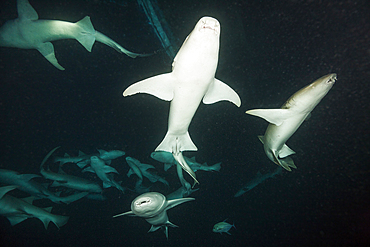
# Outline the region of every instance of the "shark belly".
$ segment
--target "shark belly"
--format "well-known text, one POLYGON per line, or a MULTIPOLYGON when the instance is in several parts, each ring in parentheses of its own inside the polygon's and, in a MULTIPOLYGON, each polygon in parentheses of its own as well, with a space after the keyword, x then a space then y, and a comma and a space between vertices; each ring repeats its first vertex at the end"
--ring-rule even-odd
MULTIPOLYGON (((179 88, 174 92, 175 96, 173 100, 171 101, 170 108, 168 124, 168 133, 175 135, 183 135, 188 132, 188 128, 193 118, 208 87, 209 82, 213 79, 213 75, 206 82, 196 83, 196 81, 184 83, 182 83, 176 87, 179 88)), ((163 150, 166 151, 172 152, 172 150, 163 150)))
POLYGON ((172 66, 172 73, 163 74, 144 80, 132 85, 124 91, 123 95, 126 96, 138 93, 149 93, 161 99, 171 101, 168 122, 168 130, 166 135, 155 151, 164 151, 172 153, 174 158, 191 177, 198 183, 195 174, 188 165, 184 159, 181 151, 196 151, 197 148, 189 136, 188 129, 194 115, 202 99, 205 104, 211 104, 223 100, 228 100, 240 107, 240 98, 230 87, 215 78, 218 61, 220 25, 216 19, 209 17, 203 17, 198 22, 193 30, 185 40, 182 46, 174 59, 172 66))
POLYGON ((308 113, 306 114, 300 114, 290 118, 286 120, 280 125, 278 126, 274 124, 269 124, 266 130, 264 137, 264 142, 265 150, 267 149, 280 151, 287 140, 292 136, 302 123, 306 117, 307 117, 308 113))
POLYGON ((286 170, 291 171, 290 167, 296 168, 292 159, 286 156, 296 153, 285 144, 285 143, 295 132, 316 106, 328 92, 332 88, 338 76, 335 73, 324 76, 298 91, 287 100, 280 109, 256 109, 247 111, 246 113, 252 115, 260 117, 270 122, 264 136, 258 136, 264 145, 264 149, 266 154, 270 160, 286 169, 286 170))

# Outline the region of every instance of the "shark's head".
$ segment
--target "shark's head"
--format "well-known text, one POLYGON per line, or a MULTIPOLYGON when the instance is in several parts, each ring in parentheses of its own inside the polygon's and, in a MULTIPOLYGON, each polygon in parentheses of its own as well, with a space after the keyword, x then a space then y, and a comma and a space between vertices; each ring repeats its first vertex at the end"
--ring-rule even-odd
POLYGON ((194 30, 201 32, 211 32, 217 35, 221 34, 220 33, 220 24, 217 19, 210 17, 202 17, 198 22, 195 27, 194 30))
POLYGON ((307 113, 311 112, 314 108, 329 91, 332 87, 337 79, 337 74, 333 73, 324 76, 316 80, 309 85, 303 88, 290 97, 286 103, 281 107, 287 109, 294 107, 297 107, 301 109, 304 109, 307 113))
POLYGON ((324 76, 318 79, 311 84, 311 88, 319 93, 320 92, 324 93, 323 97, 325 96, 327 92, 331 89, 337 79, 337 74, 333 73, 324 76))
POLYGON ((166 204, 166 197, 163 195, 159 193, 155 192, 149 192, 141 195, 137 197, 132 201, 131 205, 131 209, 134 214, 141 217, 148 218, 153 217, 161 213, 165 210, 166 204))

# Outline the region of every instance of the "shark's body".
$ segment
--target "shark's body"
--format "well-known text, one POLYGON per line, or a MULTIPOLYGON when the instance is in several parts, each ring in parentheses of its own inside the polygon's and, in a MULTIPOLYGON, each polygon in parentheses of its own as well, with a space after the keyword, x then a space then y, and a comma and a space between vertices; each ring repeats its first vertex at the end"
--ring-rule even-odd
POLYGON ((7 21, 0 29, 0 46, 7 47, 12 47, 24 49, 36 49, 52 64, 57 68, 61 70, 65 70, 58 62, 54 53, 54 48, 51 42, 52 41, 64 39, 76 39, 90 52, 95 41, 95 40, 103 43, 113 48, 119 52, 124 53, 131 57, 140 56, 138 54, 128 51, 105 35, 96 31, 95 30, 90 20, 90 17, 87 16, 78 22, 74 23, 56 20, 39 20, 37 12, 33 8, 27 0, 17 0, 18 18, 16 19, 7 21))
POLYGON ((241 188, 234 196, 234 197, 238 197, 240 196, 246 192, 252 189, 263 182, 264 181, 269 178, 271 178, 278 174, 280 174, 282 171, 282 167, 279 166, 276 170, 273 171, 262 175, 260 172, 258 172, 256 177, 241 188))
POLYGON ((7 217, 10 222, 12 226, 17 224, 29 218, 36 218, 40 219, 43 223, 46 230, 51 220, 58 228, 66 224, 69 218, 70 217, 65 216, 55 215, 50 213, 52 207, 43 209, 32 205, 33 198, 29 198, 19 199, 9 195, 6 195, 6 193, 18 187, 16 186, 7 186, 3 187, 0 187, 0 215, 7 217))
POLYGON ((40 172, 43 176, 44 178, 49 179, 54 181, 51 186, 54 187, 61 186, 81 191, 84 191, 92 193, 100 193, 102 192, 102 188, 96 183, 89 180, 66 174, 59 166, 59 171, 58 173, 52 172, 47 166, 47 169, 44 169, 44 165, 48 159, 59 147, 59 146, 50 151, 45 157, 41 163, 40 168, 40 172))
POLYGON ((75 176, 64 173, 60 168, 58 173, 53 172, 49 169, 45 170, 46 169, 41 168, 40 173, 47 179, 53 180, 54 181, 51 186, 54 187, 62 186, 67 188, 76 189, 74 190, 84 191, 92 193, 101 193, 102 189, 99 184, 89 180, 75 176))
POLYGON ((83 163, 83 165, 79 165, 80 167, 84 167, 85 166, 90 162, 90 157, 93 155, 87 155, 85 154, 81 151, 80 150, 78 156, 74 157, 70 156, 69 154, 65 153, 63 157, 56 157, 54 160, 54 162, 59 162, 60 166, 61 166, 67 163, 77 163, 75 164, 83 163), (88 162, 85 161, 88 160, 88 162))
POLYGON ((337 78, 337 74, 328 74, 318 79, 309 85, 303 88, 291 96, 280 109, 260 109, 250 110, 246 112, 248 114, 261 117, 270 122, 264 136, 259 136, 259 138, 264 145, 264 149, 266 154, 271 161, 289 171, 291 171, 291 167, 296 168, 292 159, 286 156, 296 153, 285 144, 285 143, 295 132, 315 107, 333 86, 337 78))
POLYGON ((113 150, 107 151, 100 149, 98 149, 99 154, 94 154, 88 155, 81 151, 79 151, 79 153, 77 157, 72 157, 66 153, 65 153, 64 157, 56 157, 53 162, 60 162, 61 167, 63 164, 68 163, 75 163, 81 168, 83 168, 89 164, 90 164, 90 159, 92 156, 96 156, 105 161, 105 163, 109 165, 113 159, 115 159, 125 155, 125 152, 120 150, 113 150))
POLYGON ((168 186, 169 186, 168 182, 163 178, 149 171, 149 169, 155 169, 155 167, 151 165, 142 163, 138 160, 134 158, 130 157, 126 157, 126 160, 130 167, 130 169, 127 175, 129 177, 133 174, 139 175, 138 176, 142 181, 143 177, 143 176, 147 178, 153 183, 158 182, 156 181, 161 182, 168 186))
POLYGON ((163 228, 168 240, 168 226, 177 227, 177 226, 170 222, 167 215, 167 210, 168 210, 182 203, 190 201, 195 200, 194 198, 184 198, 171 200, 167 200, 165 196, 159 193, 155 192, 149 192, 141 195, 137 197, 132 201, 131 206, 131 211, 120 214, 113 216, 116 217, 126 215, 135 215, 143 218, 152 225, 149 232, 157 231, 159 228, 163 228))
POLYGON ((91 172, 96 173, 97 176, 102 180, 103 184, 103 188, 115 187, 119 190, 124 193, 125 189, 116 181, 115 181, 112 173, 114 173, 118 174, 118 172, 113 167, 107 166, 103 160, 96 156, 92 156, 90 159, 90 164, 91 166, 84 169, 83 171, 86 172, 91 172))
POLYGON ((206 104, 211 104, 223 100, 227 100, 240 107, 241 102, 237 93, 224 83, 214 78, 217 69, 219 48, 220 24, 216 19, 209 17, 203 17, 198 22, 193 30, 186 39, 176 56, 172 65, 172 72, 156 76, 139 82, 132 85, 124 91, 123 95, 127 96, 139 93, 146 93, 151 94, 163 100, 171 101, 168 123, 168 130, 166 136, 155 151, 166 151, 172 153, 175 159, 179 162, 182 167, 194 180, 197 184, 196 176, 184 159, 182 155, 182 151, 196 151, 197 148, 192 141, 188 132, 188 128, 195 113, 201 101, 206 104))
MULTIPOLYGON (((127 174, 128 178, 129 177, 134 174, 138 176, 139 179, 138 180, 135 185, 135 190, 138 194, 139 193, 149 192, 149 188, 144 186, 142 183, 143 183, 143 175, 140 168, 139 169, 138 164, 142 164, 139 161, 131 157, 126 157, 126 161, 130 168, 127 174)), ((152 167, 147 167, 150 168, 152 167)))
POLYGON ((50 200, 56 203, 67 203, 67 204, 80 199, 88 194, 87 192, 83 192, 64 197, 61 197, 56 195, 47 189, 42 185, 31 179, 41 176, 33 174, 20 174, 15 171, 3 169, 0 169, 0 183, 11 185, 16 185, 18 189, 28 193, 38 198, 45 198, 50 200))

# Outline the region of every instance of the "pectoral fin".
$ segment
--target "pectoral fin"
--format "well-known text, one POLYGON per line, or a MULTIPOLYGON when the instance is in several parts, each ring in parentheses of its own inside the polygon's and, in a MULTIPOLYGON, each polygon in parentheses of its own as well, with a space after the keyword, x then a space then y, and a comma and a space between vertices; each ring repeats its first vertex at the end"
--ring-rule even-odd
POLYGON ((211 104, 216 103, 216 102, 225 100, 233 103, 237 106, 240 107, 241 103, 241 101, 237 93, 226 84, 219 80, 215 78, 213 83, 211 83, 203 99, 203 103, 206 104, 211 104))
POLYGON ((104 173, 114 173, 119 174, 117 170, 114 168, 110 166, 104 166, 103 169, 104 173))
POLYGON ((173 82, 174 80, 172 76, 172 73, 166 73, 168 74, 163 74, 146 79, 138 82, 130 86, 123 92, 123 96, 128 96, 133 95, 139 93, 147 93, 166 101, 170 101, 172 100, 174 95, 173 90, 173 82))
POLYGON ((135 215, 132 211, 128 211, 128 212, 123 213, 113 216, 113 218, 121 216, 128 215, 134 216, 135 215))
POLYGON ((29 218, 26 216, 9 216, 7 217, 11 225, 13 226, 29 218))
POLYGON ((283 122, 284 121, 294 115, 293 114, 289 109, 253 109, 255 110, 250 110, 246 112, 248 114, 260 117, 264 119, 270 123, 280 126, 283 122))

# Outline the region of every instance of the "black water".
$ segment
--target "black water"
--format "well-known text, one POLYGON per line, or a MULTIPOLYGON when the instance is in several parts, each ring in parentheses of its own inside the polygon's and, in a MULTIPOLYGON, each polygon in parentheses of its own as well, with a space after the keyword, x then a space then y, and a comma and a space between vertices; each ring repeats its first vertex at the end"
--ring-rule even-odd
MULTIPOLYGON (((222 170, 218 173, 198 172, 200 190, 191 195, 197 200, 175 207, 169 211, 169 219, 180 228, 169 228, 169 241, 162 232, 146 233, 151 226, 142 219, 133 217, 111 218, 116 214, 129 210, 131 201, 138 195, 132 192, 122 195, 112 188, 106 191, 107 201, 82 200, 68 205, 55 205, 48 202, 41 202, 53 207, 53 213, 71 216, 69 222, 59 230, 51 223, 46 231, 39 219, 30 219, 12 227, 4 216, 0 218, 0 246, 365 246, 370 244, 369 135, 370 27, 368 1, 201 1, 158 0, 158 4, 171 28, 179 47, 201 16, 209 15, 217 18, 221 24, 220 60, 216 76, 237 91, 243 101, 240 109, 226 102, 200 106, 188 131, 200 151, 194 153, 199 161, 213 164, 222 161, 222 170), (267 126, 266 121, 245 114, 246 110, 256 108, 278 108, 296 91, 327 73, 338 73, 338 80, 330 92, 314 110, 310 119, 303 124, 287 143, 297 154, 292 156, 298 169, 270 179, 237 199, 232 196, 259 171, 263 173, 274 170, 276 166, 265 155, 257 136, 263 134, 267 126), (237 227, 231 231, 232 236, 213 233, 212 226, 226 218, 237 227)), ((150 57, 132 59, 96 42, 90 54, 75 40, 53 41, 58 62, 67 69, 62 72, 53 67, 35 50, 0 48, 1 168, 15 170, 22 173, 38 173, 40 163, 48 151, 57 146, 62 146, 57 155, 95 152, 96 148, 125 150, 128 155, 156 166, 158 173, 170 182, 170 190, 158 183, 152 187, 165 195, 180 186, 174 170, 164 172, 161 164, 151 160, 149 155, 161 141, 166 132, 169 103, 145 94, 122 98, 122 91, 135 82, 152 76, 170 71, 172 61, 162 50, 150 57)), ((89 15, 95 28, 113 39, 129 50, 140 53, 150 53, 161 49, 160 43, 134 0, 120 4, 99 1, 65 0, 56 1, 32 0, 32 4, 41 19, 57 19, 75 22, 89 15)), ((15 0, 7 0, 0 3, 0 25, 17 16, 15 0)), ((122 157, 113 162, 126 186, 135 186, 133 181, 126 178, 128 167, 122 157)))

